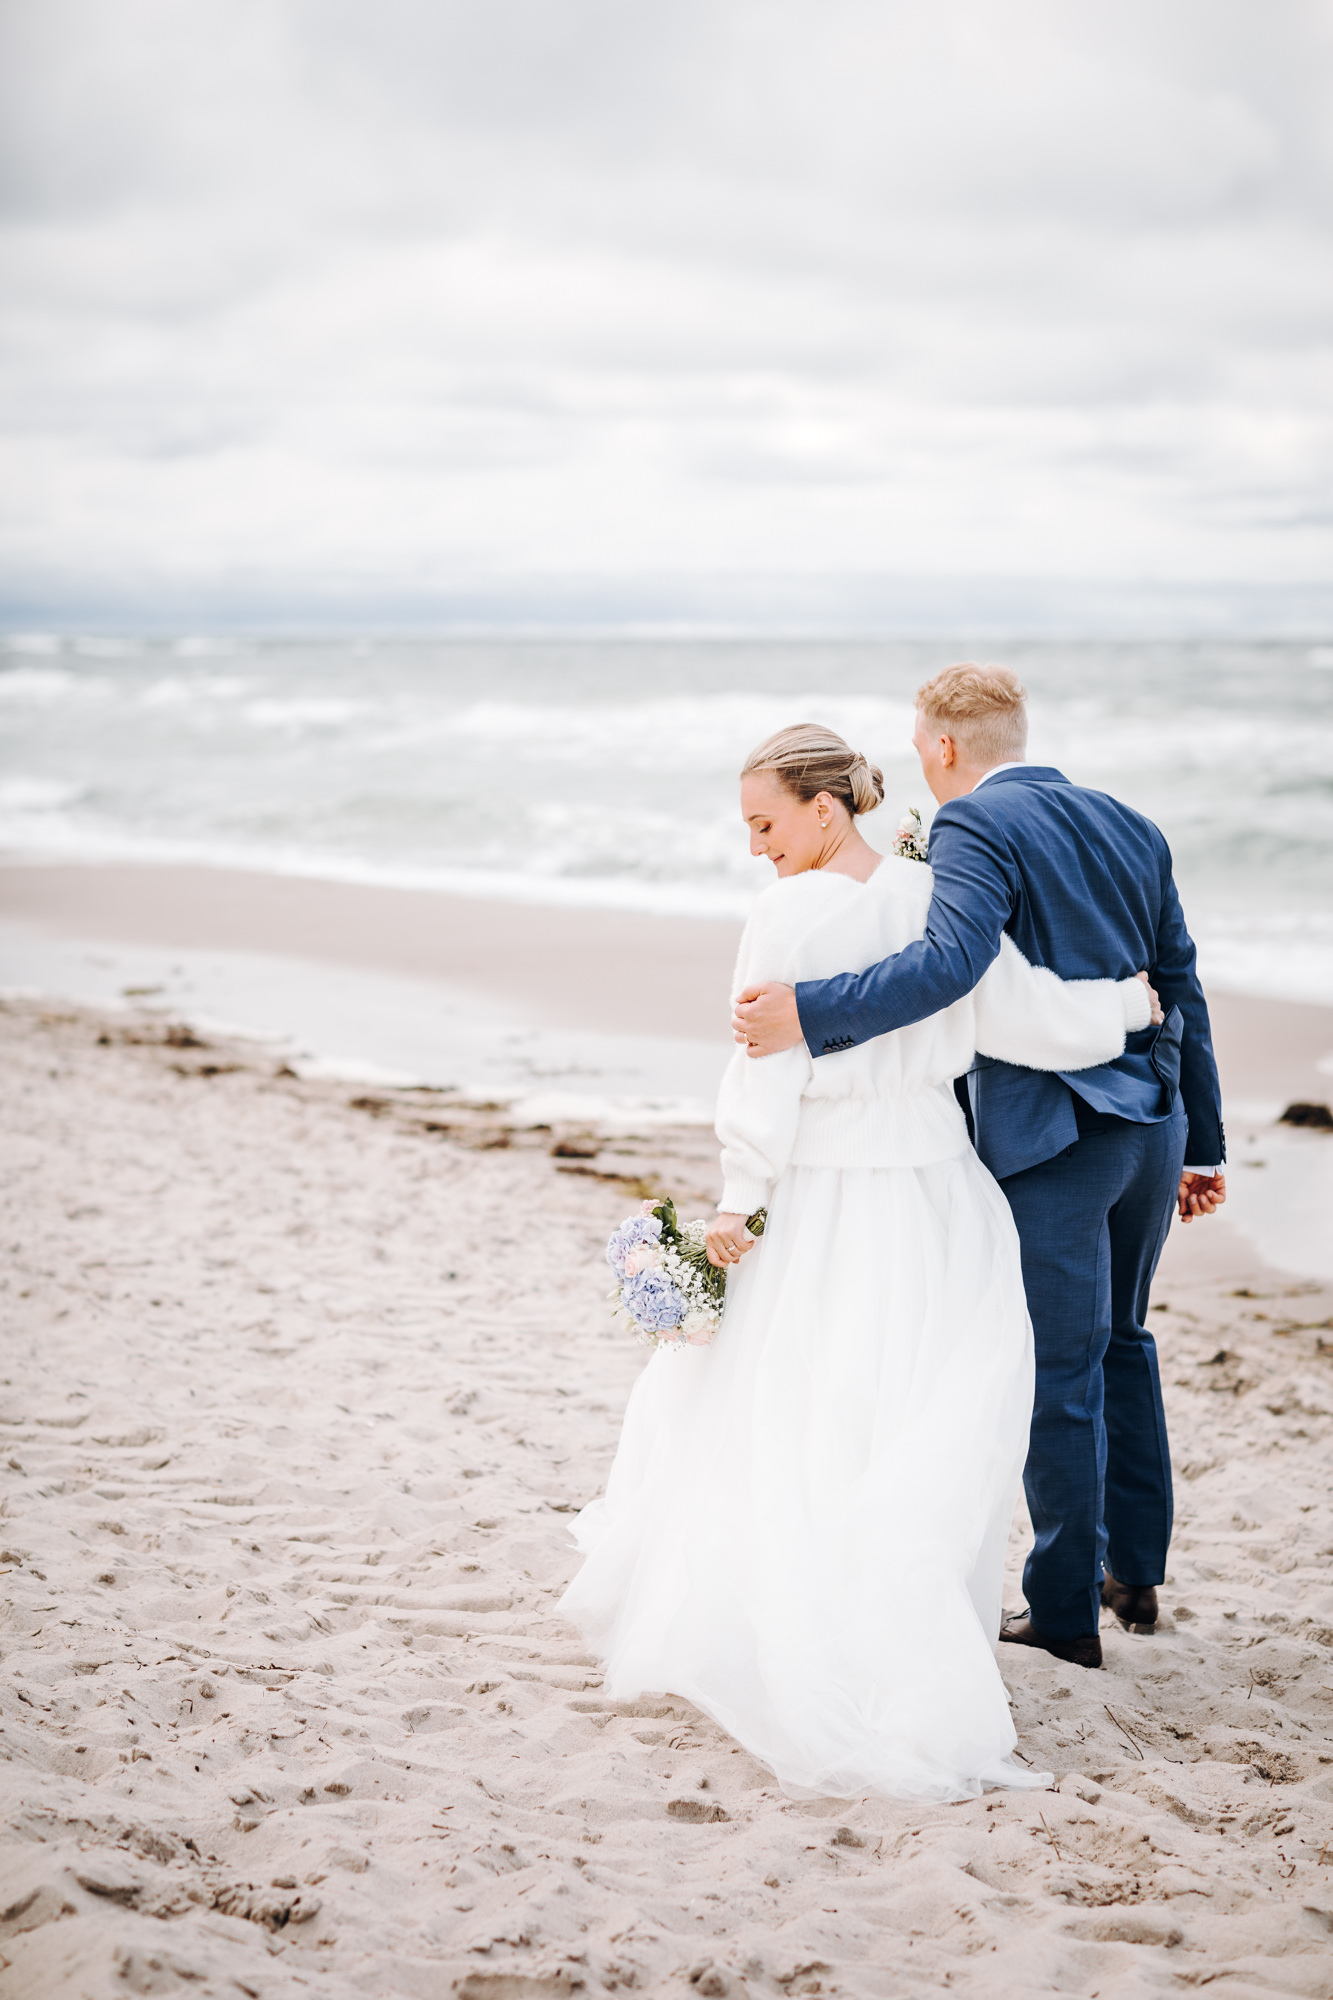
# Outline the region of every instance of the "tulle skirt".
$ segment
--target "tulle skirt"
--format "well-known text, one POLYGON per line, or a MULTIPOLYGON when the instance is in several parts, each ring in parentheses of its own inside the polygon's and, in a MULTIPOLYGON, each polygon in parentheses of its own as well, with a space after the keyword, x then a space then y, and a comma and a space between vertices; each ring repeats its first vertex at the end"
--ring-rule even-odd
POLYGON ((1027 1443, 1032 1404, 1032 1346, 1014 1225, 1001 1191, 970 1149, 955 1159, 920 1169, 789 1169, 772 1194, 766 1236, 730 1274, 727 1310, 712 1347, 655 1353, 632 1392, 606 1494, 580 1513, 573 1533, 586 1558, 562 1603, 604 1664, 606 1690, 615 1699, 670 1692, 687 1698, 768 1766, 789 1795, 951 1801, 994 1787, 1046 1786, 1051 1779, 1012 1762, 1015 1734, 995 1657, 1005 1548, 1027 1443))

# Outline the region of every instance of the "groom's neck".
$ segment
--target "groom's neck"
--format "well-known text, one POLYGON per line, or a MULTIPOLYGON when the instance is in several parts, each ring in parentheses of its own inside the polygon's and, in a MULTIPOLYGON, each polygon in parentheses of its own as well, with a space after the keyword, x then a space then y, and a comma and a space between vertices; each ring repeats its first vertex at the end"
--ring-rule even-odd
POLYGON ((1001 765, 1023 760, 999 759, 992 763, 973 764, 957 759, 951 767, 938 773, 938 781, 933 787, 938 803, 943 804, 971 793, 987 774, 1001 765))

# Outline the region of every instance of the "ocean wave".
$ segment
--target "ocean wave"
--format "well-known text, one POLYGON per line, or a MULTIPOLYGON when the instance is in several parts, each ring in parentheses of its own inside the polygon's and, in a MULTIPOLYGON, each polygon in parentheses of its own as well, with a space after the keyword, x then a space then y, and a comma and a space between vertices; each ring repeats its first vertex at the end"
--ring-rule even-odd
POLYGON ((1287 923, 1246 934, 1230 923, 1194 925, 1200 977, 1208 989, 1333 1006, 1333 937, 1310 936, 1299 913, 1291 912, 1287 923))
POLYGON ((0 650, 20 655, 50 656, 59 654, 63 649, 65 642, 62 635, 47 633, 16 633, 4 634, 0 641, 0 650))
POLYGON ((759 690, 667 695, 594 706, 482 701, 446 719, 450 731, 478 743, 543 756, 553 752, 598 758, 605 752, 712 769, 721 761, 730 767, 767 735, 798 721, 819 721, 851 739, 903 735, 905 750, 910 750, 912 711, 907 704, 803 694, 789 696, 759 690))
POLYGON ((186 635, 171 641, 171 649, 177 657, 184 659, 204 659, 230 656, 240 650, 241 642, 235 639, 213 635, 186 635))
POLYGON ((374 704, 366 699, 309 696, 263 697, 247 702, 242 712, 246 721, 258 727, 291 731, 312 728, 327 730, 358 720, 373 712, 374 704))
POLYGON ((16 776, 0 781, 0 816, 11 815, 9 823, 17 834, 24 827, 28 815, 43 815, 63 811, 80 801, 84 789, 76 783, 37 777, 16 776))
MULTIPOLYGON (((34 798, 27 813, 15 813, 0 793, 0 848, 33 861, 189 865, 521 904, 736 922, 744 920, 759 890, 770 878, 760 865, 748 882, 676 879, 648 880, 633 875, 561 874, 539 870, 410 865, 294 848, 266 852, 237 843, 110 834, 93 839, 34 798)), ((1224 911, 1202 905, 1191 916, 1202 975, 1209 987, 1333 1006, 1333 917, 1297 907, 1224 911)))
POLYGON ((71 638, 68 642, 70 649, 78 656, 101 659, 117 660, 137 657, 144 649, 143 643, 135 638, 116 635, 84 635, 71 638))
POLYGON ((138 691, 137 701, 146 708, 175 708, 197 707, 203 701, 233 701, 255 693, 256 685, 254 679, 237 675, 196 673, 169 675, 152 681, 138 691))
POLYGON ((60 667, 34 667, 8 668, 0 671, 0 701, 18 705, 28 703, 43 707, 49 707, 70 697, 81 697, 91 694, 103 695, 109 691, 108 684, 60 667))
MULTIPOLYGON (((144 641, 126 653, 41 634, 12 634, 0 650, 0 842, 33 858, 180 862, 518 901, 736 919, 767 872, 748 856, 734 778, 748 750, 775 729, 802 718, 828 723, 885 769, 886 809, 864 824, 871 842, 884 845, 905 806, 931 807, 910 742, 920 661, 873 650, 651 647, 438 647, 190 638, 144 641)), ((1208 653, 1184 648, 1085 648, 1016 662, 1033 685, 1031 756, 1143 809, 1166 830, 1211 978, 1248 989, 1333 1000, 1327 938, 1316 918, 1333 900, 1333 684, 1320 669, 1320 647, 1208 653)))
POLYGON ((1295 733, 1287 716, 1182 709, 1157 715, 1129 716, 1107 706, 1081 704, 1071 710, 1033 702, 1030 761, 1053 764, 1088 782, 1098 773, 1206 775, 1222 769, 1278 774, 1286 782, 1296 775, 1325 775, 1333 762, 1333 727, 1312 717, 1295 733))
MULTIPOLYGON (((34 663, 0 667, 0 702, 41 710, 96 701, 108 720, 119 710, 128 724, 145 708, 199 713, 214 703, 260 729, 338 737, 377 755, 416 745, 457 743, 480 755, 505 753, 529 764, 600 764, 609 756, 625 767, 710 775, 733 771, 760 739, 797 720, 822 721, 882 764, 913 767, 911 703, 900 698, 809 687, 787 693, 769 687, 624 691, 607 700, 459 699, 450 685, 434 688, 415 681, 334 690, 314 675, 286 670, 282 685, 275 684, 274 662, 255 660, 252 671, 144 671, 144 661, 114 678, 63 665, 34 663)), ((1052 763, 1085 782, 1241 773, 1281 786, 1333 770, 1333 720, 1313 712, 1294 730, 1290 715, 1264 708, 1200 707, 1165 691, 1135 698, 1134 711, 1115 696, 1033 697, 1030 755, 1034 762, 1052 763)))

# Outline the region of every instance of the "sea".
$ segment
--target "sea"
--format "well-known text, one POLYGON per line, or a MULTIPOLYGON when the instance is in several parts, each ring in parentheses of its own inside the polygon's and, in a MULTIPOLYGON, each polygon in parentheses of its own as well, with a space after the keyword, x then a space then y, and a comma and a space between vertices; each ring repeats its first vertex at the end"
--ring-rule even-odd
POLYGON ((1021 674, 1031 694, 1031 757, 1142 809, 1166 832, 1205 979, 1216 988, 1333 1003, 1333 646, 1307 643, 959 643, 690 638, 328 638, 11 634, 0 643, 0 850, 35 858, 192 862, 524 901, 718 917, 743 916, 767 869, 750 858, 738 813, 736 775, 747 750, 777 727, 802 719, 828 723, 884 768, 886 807, 863 823, 869 839, 885 847, 902 810, 931 807, 910 744, 914 689, 953 657, 1001 658, 1021 674))

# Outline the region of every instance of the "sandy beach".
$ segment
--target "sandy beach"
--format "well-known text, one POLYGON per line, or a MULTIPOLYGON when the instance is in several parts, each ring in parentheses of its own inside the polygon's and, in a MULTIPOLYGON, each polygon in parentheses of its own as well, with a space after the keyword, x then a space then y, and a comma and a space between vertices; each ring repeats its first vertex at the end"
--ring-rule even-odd
MULTIPOLYGON (((0 2000, 1333 2000, 1333 7, 440 5, 76 0, 0 7, 0 2000), (1025 1607, 1023 1259, 949 1095, 972 1045, 1066 1061, 1121 1048, 1123 996, 1084 994, 1066 1011, 1046 968, 1000 966, 951 1020, 840 1054, 874 1013, 872 978, 792 1116, 800 1049, 752 1065, 731 1035, 732 980, 748 932, 755 970, 860 972, 910 950, 910 905, 945 882, 925 954, 973 968, 1010 901, 1016 937, 1088 973, 1182 965, 1178 890, 1221 1075, 1182 1163, 1212 1176, 1226 1151, 1221 1213, 1183 1226, 1173 1213, 1149 1298, 1174 1474, 1173 1540, 1161 1515, 1165 1439, 1139 1370, 1112 1356, 1114 1560, 1165 1573, 1150 1632, 1100 1618, 1104 1671, 996 1638, 1025 1607), (607 1238, 667 1197, 705 1233, 726 1203, 752 1215, 770 1190, 709 1359, 650 1352, 614 1316, 607 1238), (1011 1785, 960 1804, 851 1794, 1011 1785)), ((1020 1190, 1032 1295, 1052 1342, 1076 1346, 1089 1287, 1130 1217, 1153 1229, 1154 1142, 1079 1119, 1085 1141, 1020 1190)), ((1039 1388, 1059 1485, 1085 1447, 1052 1398, 1096 1401, 1077 1359, 1045 1352, 1039 1388)), ((665 1332, 675 1256, 618 1257, 635 1311, 665 1332)))
MULTIPOLYGON (((642 1352, 607 1316, 604 1236, 646 1191, 669 1188, 687 1212, 704 1212, 718 1188, 712 1137, 702 1126, 528 1117, 464 1091, 373 1087, 293 1071, 279 1050, 186 1027, 162 1011, 12 998, 3 1004, 3 1417, 0 1990, 10 2000, 119 1994, 457 1996, 469 2000, 580 1992, 1145 1995, 1221 1983, 1234 1995, 1333 1994, 1333 1283, 1266 1264, 1233 1216, 1172 1234, 1155 1297, 1178 1479, 1176 1540, 1159 1633, 1146 1639, 1106 1623, 1104 1674, 1002 1649, 1023 1757, 1057 1774, 1057 1790, 922 1810, 878 1801, 794 1803, 718 1729, 675 1698, 614 1704, 554 1604, 575 1563, 567 1521, 603 1481, 642 1352)), ((237 911, 229 945, 345 964, 353 899, 383 892, 274 883, 271 909, 212 878, 130 889, 152 870, 4 870, 6 918, 121 943, 217 946, 215 893, 237 911)), ((717 1037, 697 990, 731 955, 727 926, 685 925, 664 956, 617 916, 612 953, 566 911, 563 952, 539 1001, 568 1024, 612 1030, 628 1003, 644 1031, 681 1031, 676 999, 693 991, 689 1034, 717 1037), (680 969, 658 1016, 644 974, 668 961, 680 969)), ((1319 1179, 1333 1138, 1272 1127, 1288 1096, 1328 1096, 1329 1011, 1221 998, 1216 1014, 1228 1093, 1246 1106, 1241 1148, 1319 1179)), ((490 905, 450 915, 475 943, 395 971, 512 992, 525 965, 488 973, 490 905)), ((381 904, 379 952, 423 930, 420 906, 381 904)), ((1008 1600, 1015 1605, 1026 1524, 1018 1518, 1008 1600)))

